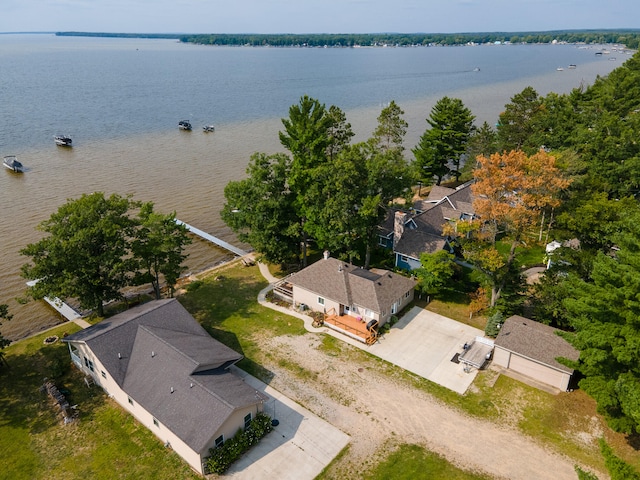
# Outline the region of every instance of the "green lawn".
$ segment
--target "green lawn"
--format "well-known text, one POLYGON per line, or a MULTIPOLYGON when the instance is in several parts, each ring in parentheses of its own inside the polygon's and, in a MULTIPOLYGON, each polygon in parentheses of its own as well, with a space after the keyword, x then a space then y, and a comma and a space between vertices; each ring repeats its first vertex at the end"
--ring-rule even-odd
POLYGON ((107 397, 99 387, 87 388, 80 373, 71 367, 67 345, 59 342, 49 346, 43 346, 45 336, 69 334, 80 329, 74 324, 66 324, 51 331, 17 343, 5 349, 9 366, 0 369, 0 477, 13 480, 64 479, 92 480, 131 479, 200 479, 177 455, 166 450, 161 441, 107 397), (79 421, 65 426, 57 414, 58 408, 39 389, 45 377, 54 380, 57 386, 67 389, 70 403, 78 405, 79 421))
MULTIPOLYGON (((59 342, 49 347, 43 346, 44 334, 6 348, 10 369, 0 369, 0 450, 3 460, 0 478, 22 479, 151 478, 197 478, 178 456, 167 451, 158 439, 102 394, 99 388, 87 389, 78 373, 71 368, 66 345, 59 342), (57 421, 54 409, 38 390, 44 377, 52 378, 71 391, 71 402, 79 404, 80 422, 66 426, 57 421)), ((598 419, 593 401, 582 392, 550 395, 503 376, 496 379, 494 372, 480 372, 468 394, 460 395, 414 375, 330 336, 324 336, 320 348, 327 355, 343 357, 366 368, 374 368, 402 383, 429 393, 439 400, 477 417, 508 424, 573 459, 600 470, 605 469, 596 442, 585 443, 583 433, 598 419)), ((261 306, 256 301, 257 293, 267 285, 257 268, 234 264, 190 285, 186 294, 178 298, 213 336, 245 355, 240 367, 267 382, 273 374, 263 367, 267 360, 291 371, 302 381, 314 381, 313 372, 307 372, 279 355, 279 351, 266 351, 261 347, 269 338, 281 335, 307 335, 300 320, 261 306)), ((602 428, 609 444, 613 446, 617 454, 637 468, 640 464, 640 455, 628 445, 624 437, 602 428)), ((425 463, 438 463, 426 452, 415 452, 413 448, 398 450, 408 470, 425 463)), ((74 324, 62 326, 46 335, 71 333, 78 328, 74 324)), ((463 310, 464 302, 457 298, 455 303, 442 302, 442 308, 463 310)), ((379 462, 399 462, 395 457, 381 457, 379 462)))
POLYGON ((417 445, 403 444, 385 458, 371 471, 364 474, 362 479, 369 480, 405 480, 428 479, 467 480, 489 480, 491 477, 459 469, 440 456, 417 445))

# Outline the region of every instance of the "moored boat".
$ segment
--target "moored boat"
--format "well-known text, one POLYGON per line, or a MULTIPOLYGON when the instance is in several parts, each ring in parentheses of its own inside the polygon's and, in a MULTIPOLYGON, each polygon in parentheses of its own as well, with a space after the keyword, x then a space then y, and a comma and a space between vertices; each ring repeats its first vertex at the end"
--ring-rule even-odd
POLYGON ((192 126, 189 120, 183 120, 179 122, 178 125, 181 130, 188 130, 188 131, 192 130, 192 126))
POLYGON ((4 167, 16 173, 23 173, 24 169, 23 165, 18 161, 16 155, 8 155, 4 157, 3 162, 4 167))
POLYGON ((54 137, 54 141, 57 145, 62 146, 66 146, 71 147, 72 145, 72 140, 69 136, 65 135, 55 135, 54 137))
POLYGON ((215 131, 215 127, 212 125, 207 125, 203 126, 203 131, 206 132, 213 132, 215 131))

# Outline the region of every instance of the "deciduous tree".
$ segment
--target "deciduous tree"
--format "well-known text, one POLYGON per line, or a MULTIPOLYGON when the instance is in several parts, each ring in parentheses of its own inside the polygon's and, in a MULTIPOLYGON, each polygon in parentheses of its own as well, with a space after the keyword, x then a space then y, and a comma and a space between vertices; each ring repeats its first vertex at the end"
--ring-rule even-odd
POLYGON ((560 205, 559 193, 569 185, 569 180, 564 179, 555 162, 555 158, 542 151, 528 157, 523 151, 513 151, 502 154, 494 154, 489 157, 479 156, 474 174, 476 181, 471 187, 474 195, 473 205, 476 217, 473 222, 459 221, 445 229, 448 234, 457 236, 462 245, 462 250, 465 258, 486 274, 491 286, 491 306, 495 305, 507 281, 513 277, 512 270, 516 250, 526 232, 538 223, 544 209, 560 205), (512 241, 508 256, 504 257, 494 248, 495 236, 498 230, 504 231, 512 241))
POLYGON ((185 225, 176 223, 175 212, 167 215, 154 212, 152 203, 146 203, 141 206, 137 221, 137 227, 132 242, 132 253, 138 264, 138 270, 133 282, 138 284, 151 283, 157 300, 161 298, 161 276, 165 280, 171 296, 173 296, 174 287, 180 275, 186 268, 182 262, 188 257, 184 253, 184 247, 192 242, 185 225))
POLYGON ((441 250, 432 254, 424 253, 420 256, 421 267, 416 270, 415 273, 418 279, 418 288, 424 293, 430 295, 436 294, 449 286, 452 279, 456 273, 460 270, 460 266, 455 262, 455 256, 444 250, 441 250))
POLYGON ((134 234, 135 223, 127 214, 134 203, 131 199, 114 194, 108 197, 99 191, 68 202, 61 207, 38 227, 48 235, 21 250, 21 254, 31 258, 31 262, 22 266, 22 274, 26 279, 39 281, 29 290, 34 299, 49 296, 64 298, 77 298, 83 308, 92 308, 102 317, 104 302, 121 298, 121 289, 128 284, 133 268, 129 240, 134 234))
POLYGON ((221 212, 222 219, 237 234, 240 241, 248 243, 269 262, 280 264, 297 263, 300 242, 302 241, 301 220, 295 205, 296 198, 289 188, 288 181, 291 165, 291 158, 285 154, 268 155, 263 153, 257 153, 252 156, 247 170, 248 178, 240 181, 229 182, 224 189, 225 203, 221 212))

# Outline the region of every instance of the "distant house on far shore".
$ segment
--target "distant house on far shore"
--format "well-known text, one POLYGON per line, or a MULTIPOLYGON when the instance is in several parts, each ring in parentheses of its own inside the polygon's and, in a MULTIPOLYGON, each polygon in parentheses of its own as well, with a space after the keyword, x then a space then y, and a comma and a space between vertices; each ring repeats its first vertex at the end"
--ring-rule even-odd
POLYGON ((211 337, 175 298, 148 302, 66 337, 72 359, 77 367, 168 446, 181 456, 197 473, 204 474, 204 462, 211 447, 218 446, 235 435, 239 429, 245 429, 259 412, 263 411, 263 404, 268 398, 244 382, 240 377, 229 371, 229 367, 242 359, 241 355, 211 337))

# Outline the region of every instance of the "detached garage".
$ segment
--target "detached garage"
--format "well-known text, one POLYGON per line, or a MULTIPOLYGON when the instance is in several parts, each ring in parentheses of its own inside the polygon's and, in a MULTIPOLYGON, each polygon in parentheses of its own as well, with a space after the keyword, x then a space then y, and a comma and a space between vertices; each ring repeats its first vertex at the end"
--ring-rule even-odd
POLYGON ((561 357, 576 361, 579 357, 579 352, 564 339, 557 334, 557 329, 520 316, 512 316, 506 320, 495 340, 495 346, 493 360, 494 364, 529 377, 535 380, 563 391, 567 390, 572 375, 574 371, 558 362, 556 358, 561 357))

